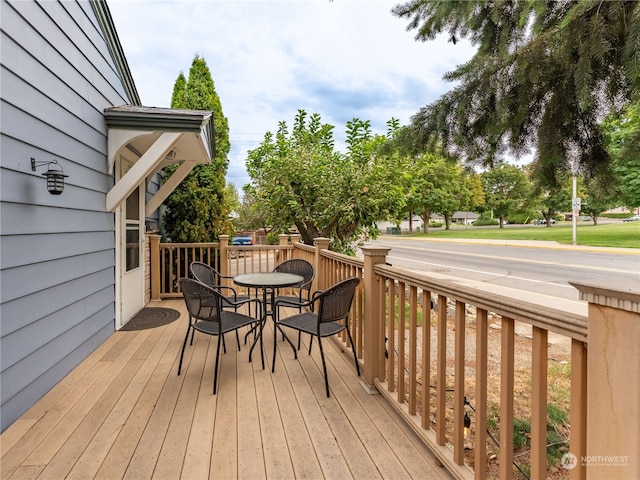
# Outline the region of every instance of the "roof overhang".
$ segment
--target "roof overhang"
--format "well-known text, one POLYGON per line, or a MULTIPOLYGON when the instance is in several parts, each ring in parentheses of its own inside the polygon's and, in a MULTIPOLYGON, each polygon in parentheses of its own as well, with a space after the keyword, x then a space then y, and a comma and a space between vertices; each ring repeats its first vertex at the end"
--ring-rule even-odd
POLYGON ((196 165, 210 163, 215 154, 212 112, 208 111, 173 109, 126 105, 108 108, 104 112, 108 133, 108 172, 114 175, 116 159, 125 153, 128 158, 133 159, 133 166, 121 177, 107 194, 106 207, 108 211, 113 211, 140 185, 163 168, 174 163, 181 163, 180 167, 145 205, 146 216, 151 215, 196 165))

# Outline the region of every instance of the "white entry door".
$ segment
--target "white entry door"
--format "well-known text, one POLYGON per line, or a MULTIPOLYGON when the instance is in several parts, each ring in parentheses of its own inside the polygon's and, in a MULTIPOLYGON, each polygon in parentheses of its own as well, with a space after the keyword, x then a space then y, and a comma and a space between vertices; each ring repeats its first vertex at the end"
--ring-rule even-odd
MULTIPOLYGON (((115 328, 119 328, 132 318, 144 305, 144 261, 143 254, 144 232, 144 214, 142 209, 144 205, 143 190, 139 185, 119 208, 119 242, 120 298, 120 320, 115 328)), ((127 161, 121 161, 121 176, 132 166, 127 161)))

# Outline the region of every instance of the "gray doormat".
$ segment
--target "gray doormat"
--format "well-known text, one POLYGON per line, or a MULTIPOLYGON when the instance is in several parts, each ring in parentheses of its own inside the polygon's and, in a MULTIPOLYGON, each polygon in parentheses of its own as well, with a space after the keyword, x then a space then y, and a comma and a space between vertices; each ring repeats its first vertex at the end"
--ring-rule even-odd
POLYGON ((174 309, 158 307, 145 307, 120 329, 122 331, 135 331, 158 327, 171 323, 180 317, 180 312, 174 309))

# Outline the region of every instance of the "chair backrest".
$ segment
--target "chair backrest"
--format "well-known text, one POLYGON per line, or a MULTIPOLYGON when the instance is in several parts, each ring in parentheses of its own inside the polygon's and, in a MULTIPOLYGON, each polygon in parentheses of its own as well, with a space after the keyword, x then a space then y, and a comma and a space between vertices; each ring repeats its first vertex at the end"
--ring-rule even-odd
POLYGON ((220 273, 215 270, 214 268, 207 264, 197 261, 193 261, 190 265, 189 269, 192 277, 198 281, 206 285, 211 286, 220 286, 220 273))
POLYGON ((179 281, 180 288, 182 292, 189 315, 193 318, 206 321, 220 321, 223 302, 223 297, 219 292, 196 280, 182 277, 179 281))
POLYGON ((315 271, 313 265, 309 262, 303 259, 290 259, 283 262, 274 268, 274 272, 288 273, 302 276, 305 279, 299 284, 293 286, 295 287, 310 290, 313 281, 315 277, 315 271))
POLYGON ((360 281, 358 277, 351 277, 334 285, 323 291, 314 293, 314 297, 319 301, 319 306, 317 311, 319 323, 331 322, 347 318, 349 313, 356 289, 360 281))

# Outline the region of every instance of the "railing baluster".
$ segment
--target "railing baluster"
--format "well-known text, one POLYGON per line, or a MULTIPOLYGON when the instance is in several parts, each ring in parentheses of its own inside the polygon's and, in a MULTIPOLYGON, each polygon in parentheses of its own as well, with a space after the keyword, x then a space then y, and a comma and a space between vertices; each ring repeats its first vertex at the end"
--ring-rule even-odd
POLYGON ((168 287, 168 293, 174 293, 174 261, 173 254, 175 250, 175 249, 172 248, 169 253, 170 257, 170 269, 168 277, 169 286, 168 287))
POLYGON ((421 424, 423 429, 430 428, 430 381, 431 333, 431 292, 423 290, 422 315, 422 380, 422 387, 421 392, 422 396, 421 415, 421 424))
MULTIPOLYGON (((356 335, 357 352, 358 358, 363 358, 364 353, 364 337, 363 322, 364 316, 363 312, 364 308, 364 295, 363 297, 364 287, 362 280, 357 290, 357 296, 356 298, 358 307, 357 312, 354 323, 357 325, 357 337, 356 335)), ((358 278, 362 278, 361 272, 357 273, 358 278)))
POLYGON ((477 309, 476 314, 476 373, 475 380, 476 384, 475 395, 475 433, 474 431, 475 476, 476 480, 485 480, 487 477, 487 446, 486 448, 487 434, 486 430, 487 422, 487 391, 488 369, 488 312, 483 309, 477 309))
POLYGON ((571 346, 571 378, 570 411, 570 426, 571 430, 570 443, 570 452, 575 455, 577 459, 576 466, 570 470, 570 480, 586 480, 586 466, 580 461, 581 457, 586 455, 587 429, 587 349, 585 344, 581 341, 573 339, 571 346))
POLYGON ((500 425, 499 429, 500 435, 499 464, 500 480, 509 480, 513 478, 513 442, 514 436, 513 432, 514 408, 514 340, 515 324, 514 320, 503 316, 501 324, 501 361, 500 416, 500 425))
POLYGON ((388 304, 388 326, 386 350, 388 359, 388 392, 395 392, 395 320, 396 316, 395 315, 395 281, 391 279, 389 281, 388 304))
POLYGON ((444 446, 446 442, 446 432, 445 428, 446 416, 446 345, 447 303, 447 297, 440 295, 438 297, 438 314, 437 337, 437 383, 436 406, 436 440, 438 445, 444 446))
POLYGON ((532 333, 532 376, 531 421, 531 478, 545 478, 546 474, 547 412, 547 384, 548 362, 547 358, 548 344, 548 331, 534 326, 532 333))
POLYGON ((409 413, 414 416, 416 412, 417 382, 416 383, 417 373, 417 311, 418 301, 417 288, 414 286, 410 286, 410 311, 409 334, 409 413))
MULTIPOLYGON (((378 276, 377 280, 378 288, 378 296, 379 302, 378 307, 378 311, 382 313, 384 319, 387 304, 389 300, 387 293, 387 286, 389 282, 386 278, 382 276, 378 276)), ((385 382, 387 378, 386 363, 385 355, 383 354, 378 355, 380 364, 378 370, 380 373, 380 381, 385 382)), ((382 336, 384 337, 384 330, 383 328, 382 336)), ((387 346, 383 345, 383 350, 387 346)), ((361 322, 364 324, 364 321, 361 322)))
MULTIPOLYGON (((399 312, 398 333, 398 357, 397 361, 398 383, 398 394, 397 398, 399 403, 405 403, 405 366, 406 362, 405 355, 406 319, 405 309, 406 305, 406 284, 401 282, 399 285, 399 295, 398 306, 399 312)), ((394 354, 391 351, 390 354, 394 354)))
POLYGON ((453 426, 454 461, 459 465, 464 464, 464 398, 465 362, 465 318, 466 308, 465 303, 456 300, 455 309, 455 338, 454 343, 455 347, 454 358, 454 419, 453 426))

